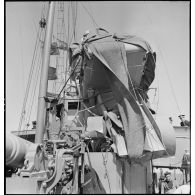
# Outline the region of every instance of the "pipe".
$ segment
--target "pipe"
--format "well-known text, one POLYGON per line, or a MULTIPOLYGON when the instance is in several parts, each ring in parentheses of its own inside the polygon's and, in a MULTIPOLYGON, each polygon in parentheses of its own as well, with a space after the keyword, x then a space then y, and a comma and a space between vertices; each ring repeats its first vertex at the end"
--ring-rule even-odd
POLYGON ((25 159, 25 155, 26 155, 28 149, 32 143, 14 135, 15 134, 7 133, 6 134, 6 166, 10 166, 16 168, 21 168, 23 165, 25 159))

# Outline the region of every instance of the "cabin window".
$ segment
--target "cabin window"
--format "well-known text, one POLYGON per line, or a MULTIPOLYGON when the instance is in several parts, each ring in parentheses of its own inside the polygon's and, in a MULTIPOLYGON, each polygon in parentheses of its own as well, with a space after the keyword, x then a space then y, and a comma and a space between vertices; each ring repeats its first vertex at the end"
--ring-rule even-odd
POLYGON ((80 109, 81 105, 81 103, 79 102, 68 102, 68 110, 75 110, 80 109))

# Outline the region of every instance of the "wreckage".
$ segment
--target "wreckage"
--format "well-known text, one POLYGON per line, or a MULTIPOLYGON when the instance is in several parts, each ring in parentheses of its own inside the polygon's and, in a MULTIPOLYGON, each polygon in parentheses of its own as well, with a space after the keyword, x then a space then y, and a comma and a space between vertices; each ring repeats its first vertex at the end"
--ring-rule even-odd
POLYGON ((61 47, 57 44, 52 44, 52 34, 55 2, 49 2, 49 14, 46 24, 46 32, 44 46, 44 56, 42 65, 36 129, 35 144, 12 134, 6 134, 6 189, 7 193, 54 194, 85 194, 108 193, 153 193, 152 159, 169 157, 175 154, 175 140, 173 129, 161 129, 152 116, 155 112, 150 107, 147 92, 155 77, 156 54, 151 48, 148 42, 136 36, 127 36, 112 34, 101 28, 85 33, 80 43, 74 43, 66 47, 61 47), (48 86, 51 45, 56 49, 65 49, 69 57, 69 73, 59 93, 53 97, 48 92, 48 86))

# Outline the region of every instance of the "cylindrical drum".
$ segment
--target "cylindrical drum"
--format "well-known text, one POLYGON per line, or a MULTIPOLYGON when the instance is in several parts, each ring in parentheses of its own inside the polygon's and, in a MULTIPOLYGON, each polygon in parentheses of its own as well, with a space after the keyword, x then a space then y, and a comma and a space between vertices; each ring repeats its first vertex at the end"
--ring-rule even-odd
POLYGON ((10 133, 6 133, 6 165, 8 166, 20 168, 23 166, 24 159, 28 148, 32 143, 25 140, 10 133))

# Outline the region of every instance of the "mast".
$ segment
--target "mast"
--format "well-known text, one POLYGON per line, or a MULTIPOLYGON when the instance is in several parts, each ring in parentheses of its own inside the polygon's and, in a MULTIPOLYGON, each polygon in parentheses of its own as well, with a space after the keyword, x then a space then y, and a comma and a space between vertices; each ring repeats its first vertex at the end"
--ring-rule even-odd
POLYGON ((53 27, 54 19, 55 2, 49 2, 49 10, 47 26, 45 41, 44 49, 43 54, 43 60, 41 72, 40 86, 39 91, 38 101, 37 120, 37 129, 35 138, 35 142, 38 143, 42 143, 43 138, 44 134, 45 126, 45 120, 46 104, 44 98, 46 96, 48 84, 48 73, 50 58, 50 48, 51 44, 53 27))

